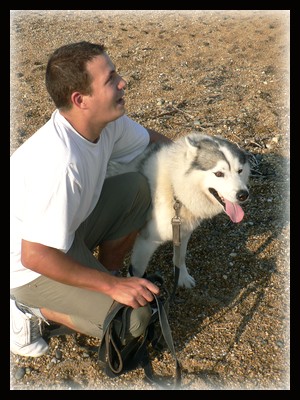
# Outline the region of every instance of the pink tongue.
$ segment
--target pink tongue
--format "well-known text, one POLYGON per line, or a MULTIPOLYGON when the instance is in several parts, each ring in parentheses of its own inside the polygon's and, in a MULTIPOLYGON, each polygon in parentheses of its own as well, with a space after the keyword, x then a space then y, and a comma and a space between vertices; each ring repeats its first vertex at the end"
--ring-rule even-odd
POLYGON ((232 203, 227 200, 225 200, 225 211, 232 221, 236 223, 240 222, 243 218, 244 216, 244 212, 242 208, 237 204, 232 203))

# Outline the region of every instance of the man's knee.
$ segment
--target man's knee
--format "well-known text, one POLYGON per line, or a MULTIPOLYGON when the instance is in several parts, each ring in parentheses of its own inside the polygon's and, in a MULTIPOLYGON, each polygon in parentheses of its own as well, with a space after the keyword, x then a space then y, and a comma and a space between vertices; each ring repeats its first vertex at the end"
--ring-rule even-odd
POLYGON ((144 201, 149 202, 151 199, 151 194, 149 184, 147 179, 145 176, 138 172, 131 172, 129 173, 130 177, 129 181, 132 186, 131 188, 132 192, 135 192, 140 198, 146 200, 144 201))
POLYGON ((142 335, 147 327, 149 323, 151 316, 151 306, 147 305, 143 307, 139 307, 138 309, 133 309, 131 313, 130 312, 129 323, 129 332, 132 337, 138 337, 142 335))
POLYGON ((143 218, 144 221, 148 220, 151 214, 152 208, 152 200, 151 193, 148 181, 146 177, 141 174, 137 172, 130 172, 128 178, 129 184, 127 188, 127 193, 131 195, 131 205, 130 210, 131 208, 132 217, 136 216, 138 218, 143 218))

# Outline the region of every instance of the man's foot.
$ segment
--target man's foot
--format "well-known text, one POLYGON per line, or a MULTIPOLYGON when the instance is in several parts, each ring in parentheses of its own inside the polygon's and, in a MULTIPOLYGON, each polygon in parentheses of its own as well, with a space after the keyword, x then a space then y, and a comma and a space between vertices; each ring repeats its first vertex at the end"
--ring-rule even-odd
POLYGON ((15 300, 10 299, 10 349, 14 354, 29 357, 39 357, 46 353, 48 349, 48 345, 42 337, 41 334, 41 327, 42 319, 25 311, 21 311, 17 306, 15 300))

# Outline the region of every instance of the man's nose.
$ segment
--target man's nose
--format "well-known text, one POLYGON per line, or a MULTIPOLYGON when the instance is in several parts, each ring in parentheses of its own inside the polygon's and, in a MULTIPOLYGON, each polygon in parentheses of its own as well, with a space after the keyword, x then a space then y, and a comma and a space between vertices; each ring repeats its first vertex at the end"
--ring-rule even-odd
POLYGON ((121 78, 118 85, 118 89, 125 89, 127 85, 127 83, 121 76, 121 78))

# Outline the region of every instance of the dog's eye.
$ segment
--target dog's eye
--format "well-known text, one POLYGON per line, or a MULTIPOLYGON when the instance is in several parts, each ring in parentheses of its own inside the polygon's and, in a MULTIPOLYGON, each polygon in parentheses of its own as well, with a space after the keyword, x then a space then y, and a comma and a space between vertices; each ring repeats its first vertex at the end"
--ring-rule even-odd
POLYGON ((224 177, 224 173, 220 171, 218 171, 214 173, 216 177, 224 177))
POLYGON ((239 169, 238 172, 238 174, 241 174, 243 171, 243 169, 239 169))

